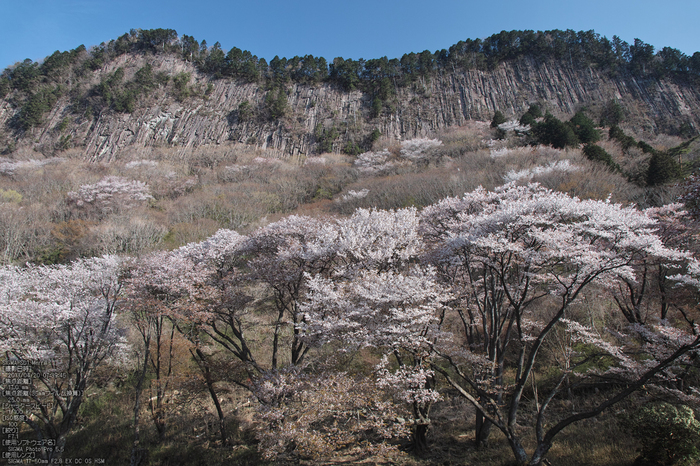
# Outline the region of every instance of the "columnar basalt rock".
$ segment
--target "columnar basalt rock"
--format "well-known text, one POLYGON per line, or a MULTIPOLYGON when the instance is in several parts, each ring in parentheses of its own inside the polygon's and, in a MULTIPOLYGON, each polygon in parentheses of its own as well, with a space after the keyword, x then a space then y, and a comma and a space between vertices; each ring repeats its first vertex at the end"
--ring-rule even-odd
POLYGON ((617 99, 626 110, 628 122, 638 128, 654 132, 671 130, 685 122, 696 128, 700 127, 700 89, 692 84, 652 78, 641 79, 621 74, 617 76, 594 68, 573 68, 564 63, 524 58, 501 64, 494 71, 462 70, 419 79, 409 86, 396 88, 396 100, 371 119, 372 96, 358 90, 345 91, 327 83, 312 85, 290 83, 286 85, 287 107, 285 114, 277 119, 270 118, 265 109, 267 91, 261 84, 222 79, 214 80, 197 72, 193 65, 172 57, 124 55, 95 73, 80 87, 87 90, 119 67, 123 67, 127 78, 148 61, 155 71, 174 76, 181 72, 191 73, 192 95, 179 101, 162 86, 139 100, 133 113, 121 113, 108 109, 89 115, 78 115, 70 100, 63 97, 45 117, 44 124, 20 134, 12 133, 9 123, 19 110, 10 105, 11 94, 0 102, 0 142, 15 139, 15 147, 33 147, 46 152, 54 149, 62 136, 70 135, 71 145, 83 150, 86 159, 104 161, 116 159, 127 148, 134 150, 144 147, 180 147, 184 156, 194 148, 236 142, 276 151, 282 156, 310 155, 322 151, 317 132, 319 128, 336 128, 338 137, 332 141, 331 150, 341 151, 349 141, 360 142, 376 129, 389 138, 406 139, 429 136, 442 129, 465 124, 469 120, 489 120, 496 110, 515 118, 525 112, 531 103, 538 103, 554 115, 571 115, 584 106, 595 109, 611 99, 617 99), (252 110, 251 115, 243 119, 237 110, 246 101, 252 110), (72 123, 66 131, 58 131, 57 127, 68 116, 72 123))

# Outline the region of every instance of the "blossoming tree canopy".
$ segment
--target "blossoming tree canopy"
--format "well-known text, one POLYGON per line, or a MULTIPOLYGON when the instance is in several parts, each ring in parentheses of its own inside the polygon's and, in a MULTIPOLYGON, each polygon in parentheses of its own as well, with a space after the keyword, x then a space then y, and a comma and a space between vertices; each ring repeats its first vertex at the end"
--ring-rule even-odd
MULTIPOLYGON (((464 338, 471 348, 484 355, 480 369, 467 370, 479 359, 468 357, 457 346, 437 345, 435 350, 447 360, 459 377, 443 372, 449 381, 506 435, 518 461, 525 463, 526 455, 515 428, 521 397, 545 339, 561 324, 570 308, 593 285, 606 289, 614 288, 620 280, 636 281, 634 262, 645 257, 657 257, 671 266, 690 257, 687 253, 667 248, 655 232, 655 220, 644 212, 608 202, 572 198, 565 194, 551 191, 536 184, 521 186, 508 184, 492 192, 479 189, 460 198, 449 198, 423 210, 422 230, 431 245, 428 256, 460 302, 454 307, 464 323, 464 338), (514 366, 515 380, 509 387, 502 383, 504 371, 509 364, 514 366), (518 357, 511 361, 504 357, 513 341, 519 341, 518 357), (474 388, 479 396, 473 397, 466 388, 474 388)), ((538 464, 551 445, 552 437, 566 425, 581 418, 570 416, 545 433, 540 422, 548 403, 539 406, 537 439, 538 446, 530 464, 538 464)), ((632 381, 656 374, 655 364, 665 364, 665 360, 647 364, 644 374, 628 374, 632 381)), ((689 351, 697 341, 692 339, 682 351, 689 351)), ((591 342, 603 348, 602 339, 591 342)))
POLYGON ((116 325, 115 308, 120 286, 118 282, 119 259, 113 255, 99 258, 83 259, 67 265, 18 267, 10 266, 0 269, 0 350, 7 356, 7 362, 28 368, 30 372, 24 372, 31 386, 29 393, 21 393, 7 398, 15 413, 23 415, 25 420, 40 437, 55 440, 55 448, 41 452, 45 460, 60 458, 66 436, 75 420, 86 389, 91 384, 95 369, 110 358, 114 363, 121 363, 126 349, 124 334, 116 325))
POLYGON ((134 180, 129 180, 122 177, 114 176, 108 176, 93 184, 82 185, 77 192, 68 192, 67 199, 69 203, 74 204, 79 208, 84 208, 91 206, 103 213, 120 209, 128 208, 153 198, 149 192, 149 188, 146 183, 134 180))
POLYGON ((37 360, 76 357, 70 350, 79 345, 93 352, 92 356, 102 360, 121 339, 114 323, 114 305, 119 288, 118 277, 119 259, 115 256, 104 257, 80 260, 68 265, 15 267, 10 266, 0 269, 0 329, 1 335, 0 350, 11 352, 16 358, 37 360), (66 338, 69 332, 72 338, 66 338))
POLYGON ((430 350, 429 340, 435 337, 439 311, 449 296, 436 280, 435 271, 432 267, 422 267, 417 263, 423 249, 418 230, 418 214, 416 209, 401 209, 397 211, 359 210, 350 218, 338 220, 337 265, 329 274, 306 274, 308 291, 301 307, 304 319, 297 327, 303 330, 302 340, 313 346, 319 346, 332 341, 340 343, 344 352, 368 347, 390 355, 398 367, 390 367, 387 361, 374 368, 378 386, 390 392, 397 401, 412 405, 413 446, 418 449, 427 448, 426 432, 430 423, 429 417, 430 405, 440 397, 435 388, 434 374, 423 358, 430 350))
MULTIPOLYGON (((222 443, 226 444, 225 419, 216 387, 225 361, 226 378, 254 395, 261 404, 266 433, 260 433, 261 447, 280 453, 293 444, 300 450, 337 451, 373 428, 372 443, 411 430, 416 448, 426 448, 431 405, 442 397, 436 381, 441 377, 476 408, 477 442, 488 438, 490 426, 502 431, 519 463, 541 464, 556 435, 570 423, 595 416, 643 385, 687 398, 695 395, 677 383, 700 343, 700 329, 691 325, 693 316, 668 305, 660 320, 631 313, 652 264, 659 276, 692 288, 700 288, 700 265, 689 253, 669 247, 693 241, 677 220, 681 214, 678 205, 644 211, 604 201, 582 200, 532 184, 519 186, 514 183, 490 191, 480 188, 459 198, 447 198, 420 211, 412 207, 393 211, 357 209, 349 218, 291 216, 244 235, 224 229, 204 241, 128 260, 106 257, 80 260, 68 265, 0 268, 0 348, 9 360, 31 367, 33 383, 49 393, 26 418, 40 437, 64 442, 97 365, 118 359, 124 344, 114 319, 117 301, 143 336, 143 379, 151 347, 156 359, 166 351, 159 342, 171 339, 176 330, 186 337, 194 361, 198 364, 219 416, 222 443), (609 389, 584 412, 567 413, 567 406, 546 410, 560 401, 563 385, 607 382, 609 389), (592 319, 583 318, 594 299, 610 304, 604 312, 623 312, 614 329, 592 319), (337 432, 336 420, 353 431, 333 439, 314 431, 316 425, 333 421, 328 432, 337 432), (527 419, 532 420, 536 449, 530 456, 521 443, 527 419), (342 361, 361 349, 373 362, 359 370, 342 361), (544 356, 551 367, 546 384, 534 381, 544 356), (520 402, 532 388, 534 404, 520 402), (56 374, 40 369, 50 363, 56 374), (49 402, 60 408, 54 412, 46 408, 49 402), (172 336, 161 338, 166 327, 172 336), (629 297, 615 295, 628 289, 629 297), (366 405, 364 418, 356 415, 366 405)), ((9 397, 14 410, 22 410, 21 400, 9 397)), ((422 154, 425 141, 413 148, 422 154)))

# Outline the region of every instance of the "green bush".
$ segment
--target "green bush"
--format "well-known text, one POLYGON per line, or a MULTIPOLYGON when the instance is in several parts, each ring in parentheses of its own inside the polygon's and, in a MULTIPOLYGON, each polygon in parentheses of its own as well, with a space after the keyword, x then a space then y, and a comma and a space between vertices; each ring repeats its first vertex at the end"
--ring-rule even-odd
POLYGON ((536 119, 543 116, 541 108, 537 104, 533 104, 529 106, 529 107, 526 113, 522 115, 519 121, 520 125, 524 126, 527 125, 533 125, 536 123, 536 119))
POLYGON ((582 112, 578 112, 570 119, 569 124, 581 143, 585 144, 597 142, 600 138, 600 133, 595 127, 595 123, 582 112))
POLYGON ((577 147, 579 143, 578 137, 576 135, 571 126, 561 121, 552 115, 548 113, 545 117, 544 121, 536 125, 532 129, 533 135, 537 143, 545 145, 550 145, 555 148, 560 149, 567 147, 577 147))
POLYGON ((647 174, 647 185, 652 186, 664 184, 681 176, 681 168, 677 161, 671 156, 662 152, 657 152, 650 158, 647 174))
POLYGON ((626 151, 630 148, 638 144, 636 140, 630 136, 628 136, 617 126, 611 126, 609 130, 609 139, 613 140, 617 140, 621 145, 624 151, 626 151))
POLYGON ((8 78, 4 77, 0 77, 0 98, 4 98, 10 92, 11 88, 10 82, 8 78))
POLYGON ((500 111, 496 111, 491 122, 491 127, 494 128, 498 127, 498 125, 499 125, 506 122, 507 121, 504 115, 500 111))
POLYGON ((692 461, 700 459, 700 423, 695 418, 693 410, 686 406, 675 406, 668 403, 662 402, 645 405, 624 421, 624 425, 629 431, 641 444, 640 457, 635 464, 658 465, 693 464, 692 461))
POLYGON ((652 146, 647 143, 643 141, 639 141, 637 145, 641 150, 645 153, 655 154, 657 152, 652 146))
POLYGON ((244 122, 248 121, 252 119, 254 115, 254 109, 247 100, 245 100, 239 104, 238 109, 237 116, 239 122, 244 122))
POLYGON ((530 105, 528 110, 527 113, 531 115, 535 118, 539 118, 543 116, 542 110, 541 109, 538 104, 533 104, 531 105, 530 105))
POLYGON ((380 98, 376 97, 375 97, 372 102, 370 112, 370 118, 375 118, 381 115, 384 106, 383 102, 380 98))
POLYGON ((16 118, 16 125, 23 130, 27 130, 42 124, 44 115, 51 110, 62 93, 60 87, 52 89, 45 88, 30 96, 26 102, 21 108, 16 118))
POLYGON ((14 203, 18 204, 22 202, 23 198, 22 194, 12 189, 5 190, 0 187, 0 202, 14 203))
POLYGON ((622 107, 615 99, 611 99, 604 107, 601 113, 600 122, 600 126, 617 126, 624 118, 624 111, 622 107))
POLYGON ((267 94, 265 98, 265 107, 271 120, 276 120, 284 117, 288 110, 288 103, 286 91, 283 87, 273 87, 267 94))
POLYGON ((333 145, 335 141, 340 135, 338 129, 334 126, 329 129, 323 128, 322 124, 320 123, 316 126, 314 135, 316 139, 317 145, 317 149, 319 153, 328 153, 333 151, 333 145))
POLYGON ((615 163, 610 154, 606 152, 603 148, 597 145, 593 144, 586 144, 583 149, 583 153, 589 160, 596 161, 604 163, 614 170, 619 172, 620 167, 615 163))
POLYGON ((191 90, 189 84, 191 77, 190 73, 182 72, 176 75, 173 79, 173 85, 175 89, 175 96, 178 101, 183 101, 191 95, 191 90))
POLYGON ((364 152, 360 146, 356 143, 353 141, 347 141, 347 142, 342 152, 345 154, 355 156, 360 154, 364 152))
POLYGON ((520 125, 524 126, 527 125, 534 125, 536 122, 535 118, 531 113, 527 112, 523 114, 519 121, 520 125))
POLYGON ((142 96, 147 96, 157 85, 158 76, 153 74, 152 66, 148 64, 136 71, 133 80, 125 83, 123 82, 124 74, 123 68, 119 68, 94 88, 93 93, 98 96, 102 97, 106 105, 118 112, 125 113, 134 113, 137 100, 142 96))

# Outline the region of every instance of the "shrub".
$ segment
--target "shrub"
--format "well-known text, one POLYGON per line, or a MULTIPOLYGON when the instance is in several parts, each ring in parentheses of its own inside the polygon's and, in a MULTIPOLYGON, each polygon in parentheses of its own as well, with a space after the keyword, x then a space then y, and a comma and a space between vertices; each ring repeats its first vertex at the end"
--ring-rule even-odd
POLYGON ((8 78, 3 76, 4 77, 0 77, 0 98, 5 98, 6 95, 10 93, 11 87, 10 82, 8 78))
POLYGON ((543 116, 542 111, 538 104, 534 104, 530 105, 528 110, 527 113, 531 115, 535 118, 539 118, 543 116))
POLYGON ((506 122, 507 121, 504 115, 500 111, 496 111, 491 122, 491 126, 492 128, 496 128, 501 124, 506 122))
POLYGON ((192 91, 189 85, 191 78, 190 73, 182 72, 173 77, 173 83, 175 90, 175 98, 179 101, 183 101, 191 95, 192 91))
POLYGON ((549 113, 545 117, 544 122, 540 123, 533 127, 532 132, 538 144, 550 145, 555 148, 575 147, 579 145, 579 141, 571 126, 561 121, 549 113))
POLYGON ((324 128, 320 122, 316 127, 314 133, 316 140, 319 153, 329 153, 333 151, 333 145, 336 140, 340 135, 340 133, 337 128, 333 126, 329 129, 324 128))
POLYGON ((0 202, 13 203, 18 204, 22 202, 23 196, 18 192, 12 189, 5 190, 0 187, 0 202))
POLYGON ((661 185, 679 177, 681 173, 680 167, 674 158, 665 153, 656 153, 650 158, 647 174, 647 184, 650 186, 661 185))
POLYGON ((519 121, 520 125, 524 126, 529 125, 534 125, 536 122, 535 118, 530 112, 523 114, 519 121))
POLYGON ((582 112, 577 112, 571 119, 569 123, 580 142, 585 144, 597 142, 600 138, 600 133, 595 127, 594 122, 582 112))
POLYGON ((621 145, 624 151, 626 151, 632 147, 638 144, 636 140, 630 136, 628 136, 617 126, 612 126, 609 130, 609 139, 613 139, 618 141, 621 145))
POLYGON ((639 141, 637 145, 644 153, 648 153, 653 154, 657 152, 652 146, 647 143, 643 141, 639 141))
POLYGON ((285 88, 279 87, 270 90, 265 98, 265 107, 271 120, 276 120, 285 116, 288 110, 288 102, 285 88))
POLYGON ((536 123, 536 119, 542 117, 542 112, 540 108, 537 104, 531 104, 527 112, 523 114, 519 121, 520 125, 524 126, 527 125, 533 125, 536 123))
POLYGON ((611 99, 602 110, 600 120, 600 126, 615 126, 619 124, 624 118, 624 111, 621 105, 615 100, 611 99))
POLYGON ((44 115, 51 110, 57 101, 61 94, 61 89, 57 87, 54 89, 44 89, 30 96, 24 105, 20 109, 16 118, 15 123, 21 130, 27 130, 42 124, 44 115))
POLYGON ((695 418, 693 410, 686 406, 675 406, 664 402, 644 405, 629 418, 625 420, 625 425, 633 436, 641 442, 640 459, 637 463, 655 465, 690 464, 690 461, 700 459, 700 451, 697 446, 700 439, 700 423, 695 418))
POLYGON ((620 167, 614 162, 610 154, 606 152, 603 148, 597 145, 593 144, 586 144, 583 149, 583 152, 589 160, 596 161, 604 163, 614 170, 619 171, 620 167))
POLYGON ((370 141, 370 145, 377 141, 380 137, 381 136, 381 132, 377 129, 375 128, 372 132, 368 137, 369 141, 370 141))
POLYGON ((347 141, 347 142, 342 152, 345 154, 352 155, 358 155, 362 153, 363 152, 356 142, 352 141, 347 141))

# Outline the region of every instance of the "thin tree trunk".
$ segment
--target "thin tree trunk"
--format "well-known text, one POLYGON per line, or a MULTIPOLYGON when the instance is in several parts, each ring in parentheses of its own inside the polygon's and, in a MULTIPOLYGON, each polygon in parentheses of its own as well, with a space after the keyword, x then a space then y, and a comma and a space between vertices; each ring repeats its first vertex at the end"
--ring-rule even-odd
POLYGON ((227 444, 227 436, 225 424, 225 417, 213 385, 210 369, 205 356, 199 348, 197 348, 196 352, 201 362, 200 367, 205 377, 205 380, 208 390, 216 408, 219 420, 221 438, 223 446, 227 444))
POLYGON ((164 440, 166 429, 166 419, 164 407, 165 395, 169 378, 172 374, 173 348, 173 343, 175 328, 174 324, 171 328, 169 343, 169 349, 167 363, 167 372, 164 378, 162 372, 162 361, 161 357, 163 344, 162 337, 164 322, 164 318, 160 317, 156 324, 156 349, 157 353, 155 361, 151 361, 155 374, 156 393, 154 406, 152 397, 149 401, 149 405, 154 423, 161 441, 164 440))
POLYGON ((488 441, 490 434, 492 423, 486 419, 482 413, 477 410, 475 416, 475 442, 478 449, 486 447, 488 445, 488 441))
POLYGON ((134 408, 133 412, 134 414, 133 426, 134 432, 134 437, 131 454, 130 462, 130 466, 138 466, 141 462, 143 458, 143 449, 140 448, 140 428, 139 417, 141 406, 141 396, 145 377, 149 359, 150 337, 145 342, 145 351, 142 369, 138 379, 138 382, 136 388, 134 408))
POLYGON ((273 339, 273 348, 271 365, 273 370, 277 369, 278 359, 277 361, 277 356, 279 344, 279 334, 282 324, 282 320, 284 316, 284 308, 281 304, 278 317, 275 327, 273 339))

